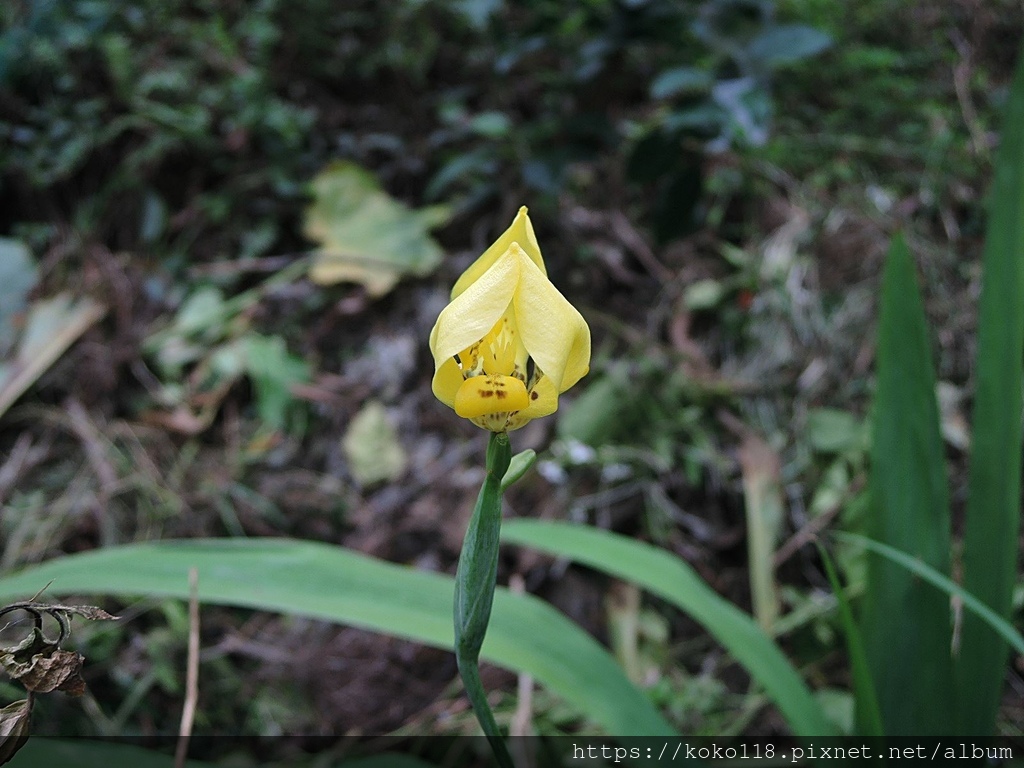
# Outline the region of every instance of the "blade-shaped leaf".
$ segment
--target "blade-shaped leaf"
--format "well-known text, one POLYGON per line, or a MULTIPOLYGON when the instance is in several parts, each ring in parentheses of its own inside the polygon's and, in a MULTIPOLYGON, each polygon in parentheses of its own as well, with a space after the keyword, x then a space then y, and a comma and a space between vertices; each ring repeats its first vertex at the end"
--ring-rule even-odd
MULTIPOLYGON (((11 764, 12 768, 50 766, 73 766, 77 768, 118 768, 122 766, 134 768, 172 768, 175 764, 173 756, 130 744, 79 739, 71 740, 32 737, 19 754, 18 761, 11 764)), ((411 755, 391 752, 356 758, 347 757, 326 763, 323 758, 311 757, 308 762, 291 764, 322 768, 332 768, 343 765, 347 768, 433 768, 433 764, 411 755)), ((214 763, 187 760, 184 768, 213 768, 214 763)))
MULTIPOLYGON (((70 740, 31 737, 18 755, 18 759, 11 763, 11 768, 45 766, 74 766, 78 768, 113 768, 117 766, 130 766, 134 768, 172 768, 175 764, 173 756, 133 745, 80 739, 70 740)), ((213 768, 211 763, 187 760, 184 768, 213 768)))
MULTIPOLYGON (((948 494, 934 376, 925 316, 911 257, 900 236, 892 242, 883 277, 877 360, 877 384, 873 413, 868 536, 913 555, 943 574, 949 574, 950 524, 948 494)), ((948 734, 952 716, 951 705, 950 612, 948 599, 889 561, 870 554, 868 561, 868 578, 861 628, 885 731, 893 736, 948 734)), ((863 733, 867 731, 866 712, 859 701, 858 719, 863 733)))
MULTIPOLYGON (((343 548, 312 542, 273 539, 247 540, 224 539, 136 544, 63 557, 0 579, 0 600, 33 594, 52 580, 46 594, 104 594, 188 598, 188 570, 194 566, 199 572, 199 595, 202 602, 298 614, 379 631, 446 649, 452 648, 453 581, 450 577, 384 562, 343 548)), ((672 734, 672 729, 643 693, 632 685, 610 655, 587 634, 545 602, 528 595, 516 595, 500 588, 496 593, 491 623, 481 657, 507 668, 528 673, 614 735, 672 734)))
MULTIPOLYGON (((1001 143, 996 162, 994 185, 990 193, 991 208, 983 259, 983 282, 980 300, 971 461, 963 559, 964 587, 1003 617, 1009 617, 1016 573, 1020 522, 1021 469, 1022 353, 1024 346, 1024 56, 1022 52, 1010 92, 1001 143)), ((965 616, 955 671, 958 703, 957 720, 960 732, 988 736, 993 730, 1006 671, 1007 644, 975 616, 965 616)))
POLYGON ((578 562, 639 585, 678 607, 707 629, 764 688, 780 709, 795 734, 803 737, 837 735, 837 728, 824 717, 819 706, 797 672, 775 644, 749 616, 713 591, 684 561, 665 551, 623 536, 581 525, 519 519, 506 522, 501 533, 504 542, 521 544, 578 562))
POLYGON ((817 546, 826 574, 836 598, 840 621, 845 637, 851 672, 857 705, 864 711, 862 736, 880 737, 884 735, 884 731, 873 682, 868 665, 859 628, 854 619, 845 590, 840 580, 835 566, 827 550, 819 542, 817 546))
POLYGON ((855 542, 876 553, 914 574, 935 588, 961 601, 966 611, 970 612, 1002 638, 1020 654, 1024 656, 1024 638, 1011 623, 999 615, 969 592, 942 574, 906 553, 863 536, 841 532, 833 532, 834 536, 839 539, 855 542))

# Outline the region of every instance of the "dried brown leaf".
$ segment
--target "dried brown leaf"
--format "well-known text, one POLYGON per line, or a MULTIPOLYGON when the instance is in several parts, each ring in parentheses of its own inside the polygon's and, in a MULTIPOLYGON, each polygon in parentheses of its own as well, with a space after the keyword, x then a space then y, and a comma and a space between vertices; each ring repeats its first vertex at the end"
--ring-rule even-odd
POLYGON ((8 763, 28 739, 30 730, 31 706, 28 700, 20 700, 0 709, 0 765, 8 763))
POLYGON ((48 605, 40 604, 40 610, 45 610, 48 612, 58 611, 70 615, 77 615, 89 620, 119 620, 120 617, 113 615, 102 609, 96 606, 78 605, 48 605))
POLYGON ((85 692, 85 683, 80 674, 85 658, 77 652, 56 650, 49 654, 35 654, 27 664, 22 664, 20 673, 12 676, 28 690, 37 693, 48 693, 58 689, 76 697, 85 692))
POLYGON ((0 649, 0 670, 32 692, 44 694, 59 689, 75 697, 85 692, 85 683, 80 674, 85 658, 76 652, 64 651, 59 647, 70 633, 70 618, 76 615, 92 620, 117 620, 115 616, 95 606, 49 604, 30 601, 6 606, 1 612, 5 613, 16 610, 26 611, 35 617, 36 623, 29 634, 16 646, 0 649), (60 626, 61 632, 56 640, 48 638, 42 632, 42 617, 44 613, 53 617, 60 626))

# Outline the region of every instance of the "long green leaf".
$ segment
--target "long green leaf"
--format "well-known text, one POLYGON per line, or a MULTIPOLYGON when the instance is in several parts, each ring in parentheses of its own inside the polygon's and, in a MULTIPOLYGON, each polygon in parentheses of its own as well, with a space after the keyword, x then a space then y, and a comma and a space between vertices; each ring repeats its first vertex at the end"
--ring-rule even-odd
MULTIPOLYGON (((10 763, 10 768, 50 766, 74 766, 78 768, 112 768, 116 766, 130 766, 134 768, 173 768, 175 757, 134 745, 78 739, 68 740, 31 737, 10 763)), ((213 768, 211 763, 188 760, 185 768, 213 768)))
POLYGON ((1024 655, 1024 638, 1009 621, 1000 616, 971 593, 951 580, 910 555, 894 548, 860 535, 840 532, 834 532, 835 537, 857 543, 887 559, 919 577, 937 589, 960 600, 965 609, 986 625, 1019 653, 1024 655))
MULTIPOLYGON (((892 242, 883 277, 877 357, 877 385, 873 413, 868 531, 871 538, 912 554, 941 573, 949 573, 950 521, 947 484, 927 324, 911 256, 899 235, 892 242)), ((948 734, 952 720, 952 668, 950 654, 951 628, 949 600, 886 559, 870 555, 862 623, 862 635, 886 734, 903 736, 948 734)), ((868 726, 864 702, 858 702, 858 722, 863 732, 868 726)))
MULTIPOLYGON (((171 756, 129 744, 78 739, 68 740, 32 737, 20 751, 10 764, 11 768, 70 766, 77 768, 118 768, 122 766, 134 768, 172 768, 175 759, 171 756)), ((308 764, 320 768, 345 764, 345 768, 435 768, 432 764, 413 756, 397 753, 385 753, 365 757, 340 759, 327 764, 320 760, 310 759, 308 764)), ((188 760, 185 768, 214 768, 212 763, 188 760)))
POLYGON ((837 602, 840 620, 845 636, 856 700, 865 714, 862 735, 873 737, 884 737, 884 730, 873 681, 871 677, 860 631, 854 619, 852 610, 834 564, 830 555, 823 545, 816 542, 820 557, 837 602))
MULTIPOLYGON (((983 262, 983 281, 980 300, 972 447, 963 559, 964 587, 1005 618, 1009 616, 1016 572, 1020 511, 1021 478, 1022 350, 1024 346, 1024 54, 1021 55, 1011 89, 990 198, 991 206, 983 262)), ((992 733, 1006 671, 1007 644, 983 622, 973 616, 965 618, 955 670, 957 701, 957 724, 961 733, 984 735, 992 733)))
POLYGON ((502 533, 503 541, 527 546, 576 561, 641 586, 678 607, 707 629, 763 687, 782 712, 794 734, 805 737, 838 735, 836 727, 824 717, 821 709, 797 672, 775 644, 749 616, 713 591, 684 561, 663 550, 622 536, 585 526, 554 522, 517 519, 505 523, 502 533))
MULTIPOLYGON (((200 598, 203 602, 303 615, 379 631, 450 650, 453 640, 451 613, 454 581, 449 577, 388 563, 338 547, 313 542, 273 539, 247 540, 222 539, 138 544, 63 557, 0 579, 0 601, 29 596, 53 580, 47 594, 189 597, 188 570, 198 568, 200 598)), ((518 596, 501 589, 496 592, 492 619, 481 657, 507 668, 528 673, 615 736, 672 734, 672 728, 642 692, 632 685, 611 656, 591 637, 548 604, 529 595, 518 596)))

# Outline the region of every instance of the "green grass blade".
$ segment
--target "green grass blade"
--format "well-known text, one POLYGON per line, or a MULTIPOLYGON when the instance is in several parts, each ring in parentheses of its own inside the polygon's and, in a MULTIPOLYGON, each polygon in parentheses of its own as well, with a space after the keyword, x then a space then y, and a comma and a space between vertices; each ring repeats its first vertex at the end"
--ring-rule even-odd
MULTIPOLYGON (((174 756, 128 744, 80 739, 70 740, 31 737, 10 764, 12 768, 51 766, 73 766, 77 768, 116 768, 122 766, 134 768, 174 768, 174 756)), ((344 764, 345 768, 435 768, 433 764, 413 756, 397 753, 387 753, 352 759, 348 758, 329 763, 332 767, 344 764)), ((190 760, 186 762, 186 768, 213 768, 215 764, 190 760)), ((297 764, 324 767, 325 762, 311 758, 308 762, 297 764)))
POLYGON ((531 547, 578 562, 641 586, 678 607, 707 629, 762 686, 784 715, 794 734, 805 737, 838 735, 836 727, 824 717, 820 707, 797 672, 775 644, 748 615, 713 591, 685 562, 664 550, 615 534, 585 526, 562 523, 517 519, 505 522, 502 533, 502 541, 531 547))
MULTIPOLYGON (((47 594, 189 597, 188 570, 198 568, 200 598, 202 602, 303 615, 382 632, 451 650, 454 636, 451 617, 454 581, 449 577, 388 563, 338 547, 312 542, 273 539, 243 540, 222 539, 138 544, 62 557, 0 579, 0 601, 31 596, 53 579, 47 594)), ((526 672, 613 735, 669 735, 674 731, 643 693, 630 683, 612 657, 596 641, 551 606, 529 595, 517 596, 501 588, 496 592, 492 618, 481 657, 511 670, 526 672)))
MULTIPOLYGON (((1011 88, 990 198, 991 206, 983 260, 983 281, 980 300, 971 462, 963 557, 964 587, 1003 617, 1010 616, 1013 583, 1016 577, 1018 537, 1020 528, 1022 375, 1022 350, 1024 346, 1024 57, 1022 53, 1011 88)), ((985 736, 993 732, 1007 665, 1007 645, 990 627, 975 617, 965 617, 955 669, 958 729, 962 733, 985 736)))
POLYGON ((862 638, 832 559, 827 550, 819 542, 817 546, 826 574, 836 598, 841 622, 845 636, 853 680, 856 700, 864 713, 861 736, 884 737, 884 729, 876 693, 867 660, 862 638))
MULTIPOLYGON (((901 238, 896 236, 890 249, 883 277, 877 359, 877 384, 873 412, 870 487, 871 500, 867 529, 871 538, 912 554, 941 573, 949 573, 950 523, 948 492, 933 369, 926 320, 911 256, 901 238)), ((868 572, 861 629, 886 734, 903 736, 948 734, 952 721, 952 683, 950 606, 948 599, 890 561, 874 556, 868 558, 868 572)), ((867 728, 866 712, 858 701, 858 724, 863 731, 867 728)))
POLYGON ((999 615, 974 595, 945 576, 919 560, 906 553, 884 544, 856 534, 834 532, 835 537, 858 543, 919 577, 947 595, 959 598, 965 608, 1005 642, 1019 653, 1024 655, 1024 638, 1011 623, 999 615))
MULTIPOLYGON (((74 766, 78 768, 112 768, 116 766, 130 766, 134 768, 174 768, 174 757, 133 745, 80 739, 71 740, 40 738, 32 736, 10 763, 11 768, 50 766, 74 766)), ((185 768, 213 768, 211 763, 188 760, 185 768)))

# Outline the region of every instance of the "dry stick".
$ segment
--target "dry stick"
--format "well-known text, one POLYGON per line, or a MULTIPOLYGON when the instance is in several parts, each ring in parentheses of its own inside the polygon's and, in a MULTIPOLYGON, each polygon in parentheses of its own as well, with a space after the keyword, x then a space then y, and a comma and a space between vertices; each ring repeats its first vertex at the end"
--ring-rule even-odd
POLYGON ((189 572, 190 597, 189 602, 189 628, 186 679, 186 692, 175 756, 175 768, 184 768, 198 700, 199 652, 199 619, 198 576, 197 569, 193 567, 189 572))
MULTIPOLYGON (((534 680, 532 675, 525 673, 520 673, 517 678, 517 689, 518 699, 516 708, 510 723, 509 731, 510 741, 510 749, 516 758, 516 765, 522 768, 535 768, 536 761, 530 751, 528 738, 514 738, 531 736, 533 715, 533 696, 534 680)), ((515 573, 510 577, 509 586, 512 592, 518 596, 525 594, 525 582, 521 574, 515 573)))
POLYGON ((69 420, 71 429, 81 442, 85 451, 86 458, 99 482, 99 490, 95 497, 94 514, 103 546, 111 545, 116 537, 113 518, 108 512, 110 498, 116 493, 118 482, 118 473, 109 460, 106 441, 101 435, 101 431, 92 420, 80 401, 72 397, 66 400, 64 408, 69 420))
POLYGON ((0 506, 5 502, 8 491, 13 488, 28 461, 33 448, 31 435, 27 432, 23 432, 17 439, 6 460, 0 466, 0 506))
POLYGON ((953 84, 958 103, 960 107, 963 120, 969 131, 973 153, 977 156, 984 157, 988 146, 988 142, 970 93, 970 81, 973 70, 973 52, 967 40, 958 31, 949 35, 961 60, 953 67, 953 84))
POLYGON ((855 479, 848 490, 842 497, 809 521, 776 550, 773 567, 778 568, 804 546, 815 541, 820 533, 828 527, 839 512, 843 509, 846 502, 863 488, 864 483, 863 479, 855 479))
MULTIPOLYGON (((534 684, 533 676, 527 673, 520 673, 517 678, 518 703, 511 721, 509 735, 515 737, 525 737, 531 734, 531 725, 533 717, 533 707, 532 696, 534 684)), ((509 585, 512 592, 518 596, 525 594, 525 582, 521 574, 516 573, 511 576, 509 585)))
POLYGON ((652 248, 624 214, 617 211, 612 214, 611 221, 612 229, 621 241, 637 258, 650 274, 664 284, 670 284, 675 277, 674 273, 659 261, 652 248))

